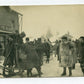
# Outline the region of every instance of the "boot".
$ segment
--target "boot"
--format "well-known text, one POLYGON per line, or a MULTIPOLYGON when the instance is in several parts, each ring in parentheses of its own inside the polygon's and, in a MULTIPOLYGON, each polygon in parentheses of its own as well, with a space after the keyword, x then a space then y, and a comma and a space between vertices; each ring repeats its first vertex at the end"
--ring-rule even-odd
POLYGON ((49 63, 48 58, 46 59, 46 63, 49 63))
POLYGON ((71 67, 67 68, 69 69, 69 76, 72 76, 72 68, 71 67))
POLYGON ((74 63, 72 69, 75 69, 75 65, 74 63))
POLYGON ((60 75, 62 76, 66 75, 66 67, 63 68, 63 73, 60 75))

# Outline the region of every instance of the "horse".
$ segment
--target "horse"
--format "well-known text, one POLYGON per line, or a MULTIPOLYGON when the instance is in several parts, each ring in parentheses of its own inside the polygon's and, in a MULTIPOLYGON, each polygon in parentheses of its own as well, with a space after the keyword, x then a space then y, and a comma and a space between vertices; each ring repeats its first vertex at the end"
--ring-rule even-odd
POLYGON ((31 72, 33 68, 37 68, 36 69, 38 72, 39 77, 41 77, 41 63, 40 58, 37 53, 34 47, 35 46, 33 46, 30 44, 26 43, 23 48, 22 47, 20 51, 19 49, 20 56, 19 54, 18 61, 18 63, 19 67, 18 65, 19 69, 26 70, 27 70, 27 77, 32 76, 32 72, 31 72))

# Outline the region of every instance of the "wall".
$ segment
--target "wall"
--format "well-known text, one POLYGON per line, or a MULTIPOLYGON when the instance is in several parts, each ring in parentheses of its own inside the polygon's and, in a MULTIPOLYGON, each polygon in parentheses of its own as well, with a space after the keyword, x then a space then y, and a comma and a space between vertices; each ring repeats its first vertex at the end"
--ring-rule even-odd
POLYGON ((18 21, 19 17, 18 19, 18 14, 12 10, 7 6, 3 7, 5 6, 0 6, 0 29, 3 30, 14 32, 15 30, 19 30, 19 19, 18 21))
MULTIPOLYGON (((19 30, 19 20, 17 12, 16 12, 13 10, 9 8, 11 7, 7 6, 0 6, 0 30, 6 31, 7 33, 7 31, 10 32, 14 33, 16 31, 14 30, 19 30)), ((2 45, 2 49, 0 49, 0 56, 3 55, 4 55, 4 49, 6 49, 5 45, 7 41, 5 37, 6 36, 4 36, 0 34, 0 44, 2 45)))

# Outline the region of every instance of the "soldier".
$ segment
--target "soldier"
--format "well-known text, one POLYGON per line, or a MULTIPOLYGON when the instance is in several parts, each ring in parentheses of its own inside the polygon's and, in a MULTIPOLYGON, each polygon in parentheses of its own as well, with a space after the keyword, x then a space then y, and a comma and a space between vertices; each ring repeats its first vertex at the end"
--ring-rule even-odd
POLYGON ((84 37, 80 37, 79 40, 79 53, 80 61, 80 65, 84 76, 84 37))
POLYGON ((73 47, 72 49, 73 61, 73 65, 72 69, 75 69, 75 65, 77 62, 77 56, 78 50, 77 52, 76 42, 75 41, 71 42, 71 43, 73 47))
POLYGON ((59 41, 57 39, 54 46, 55 48, 55 56, 56 58, 56 54, 58 58, 58 54, 59 50, 58 52, 59 48, 59 41))
POLYGON ((25 37, 25 33, 23 31, 20 35, 19 32, 16 30, 14 35, 13 38, 15 49, 15 55, 16 53, 15 58, 15 63, 17 68, 18 64, 19 54, 20 49, 21 50, 23 46, 23 38, 25 37))
POLYGON ((44 44, 44 51, 47 57, 46 62, 47 63, 49 63, 50 53, 50 45, 49 44, 45 39, 44 44))
POLYGON ((9 72, 9 73, 11 76, 13 72, 12 71, 13 65, 15 65, 15 67, 18 67, 19 55, 19 51, 22 46, 23 42, 23 38, 25 35, 25 34, 23 31, 20 35, 18 31, 15 31, 15 34, 10 35, 8 40, 8 44, 6 44, 5 56, 6 58, 4 62, 4 66, 6 66, 8 63, 9 67, 10 68, 11 68, 9 72), (8 49, 8 53, 7 51, 8 49))
POLYGON ((12 38, 8 36, 8 38, 6 40, 5 49, 4 54, 5 58, 4 62, 3 66, 4 64, 3 75, 5 75, 5 69, 6 65, 10 66, 8 67, 9 69, 9 75, 13 75, 14 74, 13 69, 13 67, 15 59, 15 53, 13 39, 12 38))
POLYGON ((41 67, 41 60, 40 62, 41 58, 40 57, 41 53, 37 52, 39 53, 37 53, 35 48, 31 42, 30 43, 28 36, 26 39, 26 43, 24 45, 22 50, 27 56, 25 60, 23 58, 22 61, 24 62, 20 62, 21 67, 20 65, 20 67, 23 69, 27 69, 27 74, 29 77, 29 73, 32 77, 32 71, 31 73, 32 68, 36 68, 39 73, 39 77, 40 75, 41 71, 40 73, 41 67), (40 55, 39 56, 39 54, 40 54, 40 55))
POLYGON ((43 48, 41 40, 41 38, 37 38, 39 39, 35 42, 35 48, 37 52, 39 57, 40 57, 41 65, 43 64, 43 48))
POLYGON ((59 46, 59 56, 60 66, 63 67, 63 71, 62 76, 66 75, 66 69, 68 66, 69 72, 69 76, 73 75, 72 74, 72 71, 73 61, 72 48, 72 44, 68 41, 68 37, 64 36, 63 35, 62 40, 59 46))

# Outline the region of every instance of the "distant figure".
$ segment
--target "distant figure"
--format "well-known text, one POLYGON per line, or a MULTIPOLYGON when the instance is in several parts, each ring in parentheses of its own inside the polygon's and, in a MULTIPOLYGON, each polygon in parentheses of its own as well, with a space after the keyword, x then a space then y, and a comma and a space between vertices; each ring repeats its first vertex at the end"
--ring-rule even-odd
POLYGON ((55 58, 57 54, 58 56, 58 49, 59 51, 58 47, 59 49, 59 43, 57 39, 54 46, 55 48, 55 58))
POLYGON ((37 52, 39 57, 40 57, 41 64, 43 64, 43 45, 41 41, 41 37, 40 39, 39 37, 37 41, 35 41, 35 48, 37 52))
POLYGON ((45 40, 43 45, 44 47, 44 52, 46 55, 47 56, 46 63, 49 63, 50 55, 50 44, 45 40))

